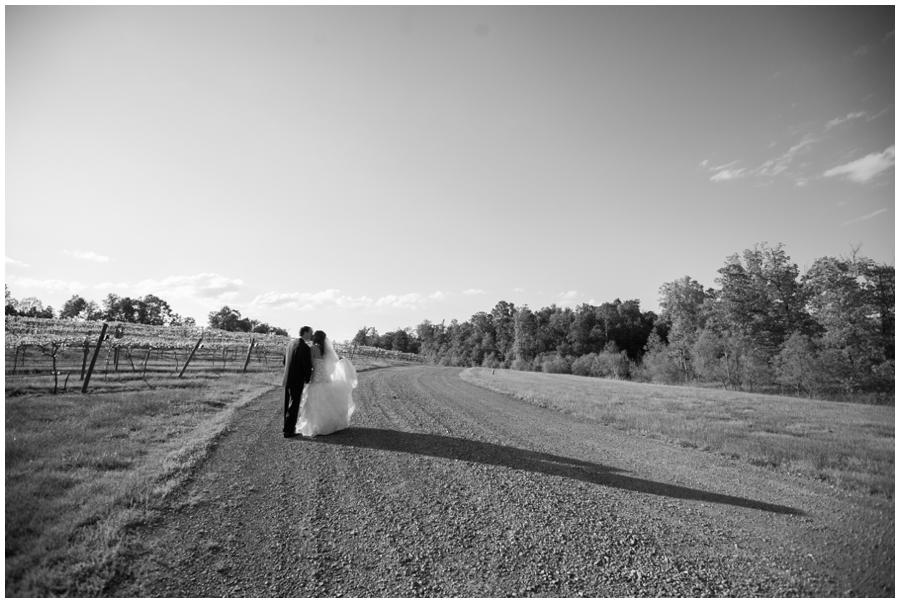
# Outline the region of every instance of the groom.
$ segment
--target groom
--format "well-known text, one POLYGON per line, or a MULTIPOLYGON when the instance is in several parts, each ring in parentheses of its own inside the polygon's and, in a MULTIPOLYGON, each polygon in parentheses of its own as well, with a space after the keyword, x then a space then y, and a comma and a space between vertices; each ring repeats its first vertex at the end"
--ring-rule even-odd
POLYGON ((311 353, 308 344, 312 339, 313 331, 310 326, 303 326, 300 330, 300 339, 292 340, 287 346, 285 352, 285 369, 282 384, 285 388, 284 409, 284 438, 294 437, 301 397, 304 386, 310 382, 312 371, 311 353))

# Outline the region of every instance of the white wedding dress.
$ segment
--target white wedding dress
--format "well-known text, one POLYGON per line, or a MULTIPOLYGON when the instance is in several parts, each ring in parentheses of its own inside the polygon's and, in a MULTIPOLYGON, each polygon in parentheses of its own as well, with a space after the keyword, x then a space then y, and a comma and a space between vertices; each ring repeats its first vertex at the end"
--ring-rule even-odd
POLYGON ((357 374, 351 362, 347 359, 338 359, 330 340, 325 338, 325 352, 322 358, 313 358, 313 377, 302 393, 296 433, 306 436, 326 435, 347 428, 355 408, 351 392, 357 385, 357 374))

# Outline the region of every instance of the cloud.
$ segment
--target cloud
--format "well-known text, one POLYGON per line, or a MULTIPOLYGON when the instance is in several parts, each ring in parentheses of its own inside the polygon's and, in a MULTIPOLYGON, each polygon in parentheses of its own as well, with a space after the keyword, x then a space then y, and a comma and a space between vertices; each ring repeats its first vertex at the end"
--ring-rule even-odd
POLYGON ((374 301, 368 297, 353 298, 342 294, 336 288, 314 293, 284 293, 270 292, 257 296, 249 305, 260 308, 283 309, 293 309, 307 311, 317 309, 333 308, 342 309, 355 309, 370 308, 374 305, 374 301))
POLYGON ((712 176, 710 180, 714 182, 725 181, 741 177, 745 174, 745 168, 739 168, 741 169, 733 170, 726 169, 720 171, 712 176))
POLYGON ((134 284, 126 282, 115 283, 105 282, 94 287, 107 292, 111 290, 119 291, 122 295, 142 297, 148 294, 152 294, 167 300, 174 299, 190 299, 211 308, 233 299, 244 285, 240 279, 233 279, 213 273, 202 273, 194 276, 173 276, 160 280, 146 279, 134 284))
POLYGON ((844 226, 858 222, 870 219, 883 213, 889 210, 886 208, 882 208, 872 213, 846 222, 841 225, 844 226))
POLYGON ((287 309, 307 311, 331 309, 344 310, 415 309, 427 303, 444 300, 446 295, 439 291, 428 296, 424 296, 418 293, 413 293, 398 295, 393 294, 380 297, 376 300, 368 296, 354 297, 342 294, 336 288, 314 293, 284 293, 270 292, 257 296, 249 305, 255 308, 278 309, 287 309))
POLYGON ((871 45, 863 45, 856 50, 853 54, 852 57, 856 58, 861 57, 866 55, 872 47, 871 45))
POLYGON ((891 30, 893 31, 888 32, 883 39, 882 42, 885 42, 889 39, 895 35, 895 30, 891 30))
POLYGON ((808 150, 807 148, 819 140, 810 136, 805 136, 801 141, 791 147, 784 153, 772 159, 766 161, 757 168, 746 172, 747 175, 774 176, 787 171, 789 164, 799 155, 808 150))
POLYGON ((417 293, 412 293, 403 295, 388 295, 380 298, 375 302, 375 306, 379 308, 389 308, 412 309, 416 309, 424 300, 423 296, 417 293))
POLYGON ((463 294, 468 296, 475 295, 485 294, 486 293, 484 290, 478 289, 469 289, 464 291, 463 290, 463 294))
POLYGON ((700 162, 699 166, 700 168, 704 168, 709 164, 709 160, 707 159, 700 162))
POLYGON ((8 265, 13 265, 25 267, 29 267, 29 264, 10 258, 7 256, 5 256, 5 264, 8 265))
POLYGON ((867 115, 864 111, 853 113, 849 113, 844 117, 839 117, 827 122, 825 126, 826 130, 831 128, 842 123, 855 119, 863 117, 867 115))
POLYGON ((844 175, 853 182, 864 183, 880 174, 892 168, 895 162, 895 147, 892 145, 884 151, 880 153, 872 153, 862 158, 843 165, 832 168, 824 172, 823 176, 827 177, 844 175))
POLYGON ((710 168, 710 171, 716 171, 725 170, 732 167, 738 163, 738 161, 736 160, 726 164, 710 168))
POLYGON ((64 250, 64 253, 76 257, 76 258, 94 261, 100 263, 105 263, 109 261, 110 257, 101 255, 96 253, 92 251, 85 252, 73 251, 64 250))
POLYGON ((553 298, 554 302, 562 306, 574 306, 578 305, 581 296, 578 291, 574 290, 560 293, 553 298))
POLYGON ((243 285, 241 279, 232 279, 213 273, 202 273, 194 276, 174 276, 159 280, 146 279, 134 285, 134 289, 161 296, 166 295, 174 297, 184 297, 196 299, 219 299, 236 295, 243 285))
POLYGON ((523 288, 518 287, 513 289, 513 292, 517 293, 521 293, 525 291, 523 288))
POLYGON ((82 283, 75 281, 65 281, 53 279, 40 279, 16 277, 6 277, 11 285, 32 288, 45 289, 51 291, 69 291, 75 293, 82 291, 85 287, 82 283))

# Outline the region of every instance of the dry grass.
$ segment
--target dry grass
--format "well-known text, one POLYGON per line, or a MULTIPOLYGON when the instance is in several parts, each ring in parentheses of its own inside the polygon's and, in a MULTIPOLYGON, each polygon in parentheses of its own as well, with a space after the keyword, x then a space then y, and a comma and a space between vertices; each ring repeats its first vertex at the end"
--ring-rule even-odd
POLYGON ((465 380, 548 408, 583 417, 632 433, 661 439, 743 460, 752 464, 819 479, 843 488, 893 498, 894 488, 894 408, 812 400, 690 387, 654 385, 585 377, 524 372, 475 368, 462 371, 465 380))
MULTIPOLYGON (((207 454, 216 437, 226 429, 236 408, 281 385, 281 366, 266 371, 258 370, 242 374, 232 371, 197 370, 178 380, 174 373, 147 375, 146 381, 130 370, 92 378, 89 393, 82 396, 77 374, 69 380, 69 394, 51 396, 53 382, 50 374, 34 372, 6 375, 5 428, 6 479, 5 486, 6 524, 6 596, 102 596, 113 571, 117 555, 127 548, 128 527, 146 522, 160 509, 171 492, 207 454)), ((359 372, 399 364, 359 356, 353 363, 359 372)))
POLYGON ((81 394, 6 396, 6 596, 94 596, 101 595, 127 526, 146 521, 155 509, 207 451, 214 438, 223 431, 234 409, 272 388, 271 376, 228 376, 217 379, 191 378, 191 388, 81 394))

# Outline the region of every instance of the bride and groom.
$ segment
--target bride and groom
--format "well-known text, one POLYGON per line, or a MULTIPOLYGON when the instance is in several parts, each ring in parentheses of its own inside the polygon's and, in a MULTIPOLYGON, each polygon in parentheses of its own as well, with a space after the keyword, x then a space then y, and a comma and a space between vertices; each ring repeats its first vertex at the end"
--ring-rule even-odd
POLYGON ((350 360, 337 356, 331 341, 321 329, 314 332, 310 326, 303 326, 300 331, 300 339, 292 340, 287 346, 285 352, 285 370, 282 384, 285 388, 284 413, 284 437, 289 438, 297 435, 312 436, 329 434, 347 428, 355 407, 352 397, 352 390, 358 385, 356 372, 350 360))

